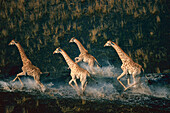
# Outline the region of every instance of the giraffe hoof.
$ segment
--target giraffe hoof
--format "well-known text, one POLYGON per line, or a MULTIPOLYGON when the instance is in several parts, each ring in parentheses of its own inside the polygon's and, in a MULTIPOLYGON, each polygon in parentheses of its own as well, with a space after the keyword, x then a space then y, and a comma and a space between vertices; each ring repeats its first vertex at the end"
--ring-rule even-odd
POLYGON ((127 87, 123 90, 126 91, 128 88, 127 87))
POLYGON ((43 89, 42 87, 42 92, 45 92, 46 90, 45 86, 43 89))
POLYGON ((24 88, 26 87, 22 86, 21 85, 20 90, 24 90, 24 88))
POLYGON ((123 92, 120 96, 120 98, 123 98, 124 96, 123 92))

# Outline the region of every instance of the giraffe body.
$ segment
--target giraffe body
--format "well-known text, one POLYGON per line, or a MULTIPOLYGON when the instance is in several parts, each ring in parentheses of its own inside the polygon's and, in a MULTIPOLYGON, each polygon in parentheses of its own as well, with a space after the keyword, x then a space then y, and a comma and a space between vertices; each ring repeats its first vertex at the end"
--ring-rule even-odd
POLYGON ((19 76, 27 75, 32 76, 37 84, 41 87, 42 91, 46 90, 43 88, 45 88, 44 86, 40 81, 40 74, 42 74, 42 73, 39 68, 33 65, 32 63, 27 57, 24 51, 19 42, 17 42, 14 40, 13 40, 8 44, 11 45, 16 45, 20 53, 21 58, 23 63, 22 70, 22 72, 17 74, 17 75, 13 81, 14 81, 18 78, 20 82, 22 85, 23 87, 24 85, 21 80, 19 76))
POLYGON ((82 68, 69 57, 65 51, 60 48, 57 48, 53 53, 53 54, 57 53, 61 53, 63 56, 69 67, 71 71, 70 76, 71 74, 72 79, 69 81, 69 85, 73 87, 75 90, 79 89, 78 85, 76 81, 76 79, 80 79, 81 84, 81 88, 82 92, 84 92, 87 84, 87 76, 91 77, 90 76, 90 73, 86 70, 82 68), (74 82, 76 86, 76 89, 72 84, 72 82, 74 82))
MULTIPOLYGON (((122 62, 122 64, 121 68, 123 71, 123 73, 117 77, 117 79, 124 88, 124 90, 126 90, 131 87, 137 84, 136 80, 136 76, 141 74, 142 70, 144 73, 144 70, 141 65, 138 64, 133 61, 120 47, 115 43, 111 41, 107 41, 107 43, 103 46, 112 46, 116 51, 120 58, 122 62), (125 75, 127 75, 128 74, 132 75, 133 79, 133 84, 130 85, 130 81, 128 77, 128 80, 127 78, 128 86, 127 88, 120 80, 120 78, 121 78, 125 75)), ((140 81, 140 76, 139 79, 140 81)))
POLYGON ((69 42, 72 43, 70 42, 75 42, 77 45, 80 51, 80 55, 79 56, 75 58, 75 62, 77 63, 82 61, 86 63, 88 63, 88 65, 89 65, 92 72, 94 72, 94 69, 93 68, 96 61, 97 65, 98 68, 102 66, 98 63, 98 62, 95 57, 88 53, 88 52, 83 46, 77 39, 73 37, 69 42))

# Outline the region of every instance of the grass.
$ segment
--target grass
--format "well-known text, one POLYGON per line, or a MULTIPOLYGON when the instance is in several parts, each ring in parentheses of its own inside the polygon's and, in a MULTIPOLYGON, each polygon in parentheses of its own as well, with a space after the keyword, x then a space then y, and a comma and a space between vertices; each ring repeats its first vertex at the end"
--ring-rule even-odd
POLYGON ((55 44, 53 45, 58 47, 60 44, 58 38, 59 37, 54 35, 53 37, 55 41, 54 43, 55 44))
POLYGON ((91 30, 90 33, 91 39, 90 39, 92 43, 97 42, 97 37, 96 36, 98 32, 98 29, 95 28, 91 30))
MULTIPOLYGON (((149 38, 161 38, 160 29, 159 29, 163 19, 160 13, 164 14, 164 6, 163 2, 156 0, 155 1, 149 0, 142 0, 138 1, 130 0, 97 0, 93 1, 89 0, 80 1, 76 0, 50 0, 20 0, 14 1, 16 0, 7 1, 3 0, 1 6, 0 14, 1 24, 0 30, 1 48, 7 48, 3 44, 5 43, 7 46, 7 41, 9 41, 9 37, 18 39, 18 41, 24 41, 25 46, 29 48, 25 48, 29 52, 35 54, 37 50, 41 51, 42 50, 49 47, 49 43, 56 47, 58 46, 62 46, 62 42, 67 42, 68 38, 72 36, 79 37, 83 37, 88 48, 88 49, 92 49, 93 45, 101 41, 102 45, 107 39, 115 40, 116 43, 123 45, 123 49, 130 45, 134 49, 129 49, 129 52, 133 58, 138 58, 141 60, 139 56, 142 55, 142 60, 144 67, 149 67, 149 62, 152 58, 157 59, 154 55, 150 56, 150 52, 154 54, 156 50, 154 50, 150 47, 146 48, 142 52, 138 50, 141 45, 141 39, 144 46, 147 43, 151 44, 153 40, 149 38), (132 51, 136 51, 134 56, 132 51), (150 18, 151 14, 154 18, 150 18), (142 23, 143 20, 146 23, 142 23), (144 53, 148 50, 148 53, 144 53), (130 33, 131 35, 127 37, 130 33), (144 18, 147 17, 147 19, 144 18)), ((2 66, 6 64, 11 60, 9 59, 4 59, 1 57, 2 66)), ((7 55, 9 54, 6 50, 2 55, 7 55)), ((162 61, 156 61, 155 65, 160 63, 162 61)), ((1 56, 3 51, 0 51, 1 56)), ((152 46, 158 46, 153 44, 152 46)))
POLYGON ((8 31, 4 29, 2 31, 2 35, 5 36, 9 35, 8 34, 8 31))

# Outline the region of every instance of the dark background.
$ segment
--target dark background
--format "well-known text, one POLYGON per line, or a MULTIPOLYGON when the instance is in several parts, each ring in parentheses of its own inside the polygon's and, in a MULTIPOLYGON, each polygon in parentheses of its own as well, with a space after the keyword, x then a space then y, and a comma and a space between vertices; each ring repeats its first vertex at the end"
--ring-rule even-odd
POLYGON ((0 69, 1 77, 8 77, 9 75, 13 75, 21 71, 22 63, 17 47, 12 46, 8 46, 8 44, 12 39, 16 39, 22 46, 26 54, 33 64, 40 68, 44 72, 62 72, 66 70, 67 66, 63 57, 59 54, 53 55, 53 51, 59 46, 67 52, 69 56, 73 59, 79 55, 79 51, 76 44, 68 43, 73 36, 79 40, 89 52, 91 54, 96 57, 99 63, 104 66, 107 66, 106 61, 108 61, 120 69, 121 62, 115 50, 111 47, 103 47, 107 40, 112 40, 118 44, 135 62, 143 66, 146 73, 169 73, 170 68, 169 63, 169 15, 168 0, 102 0, 0 0, 0 69))

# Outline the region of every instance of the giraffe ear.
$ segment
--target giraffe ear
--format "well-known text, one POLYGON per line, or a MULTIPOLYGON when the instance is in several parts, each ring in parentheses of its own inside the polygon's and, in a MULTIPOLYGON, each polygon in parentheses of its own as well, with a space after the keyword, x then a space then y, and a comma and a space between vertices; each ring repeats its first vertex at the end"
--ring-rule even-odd
POLYGON ((115 45, 113 44, 115 43, 111 42, 112 45, 115 45))
POLYGON ((14 39, 15 43, 19 43, 15 40, 14 39))
POLYGON ((15 39, 11 40, 15 43, 17 43, 17 41, 15 39))
POLYGON ((61 53, 61 48, 59 48, 58 49, 61 53))
POLYGON ((75 37, 73 37, 72 40, 73 42, 75 39, 75 37))

